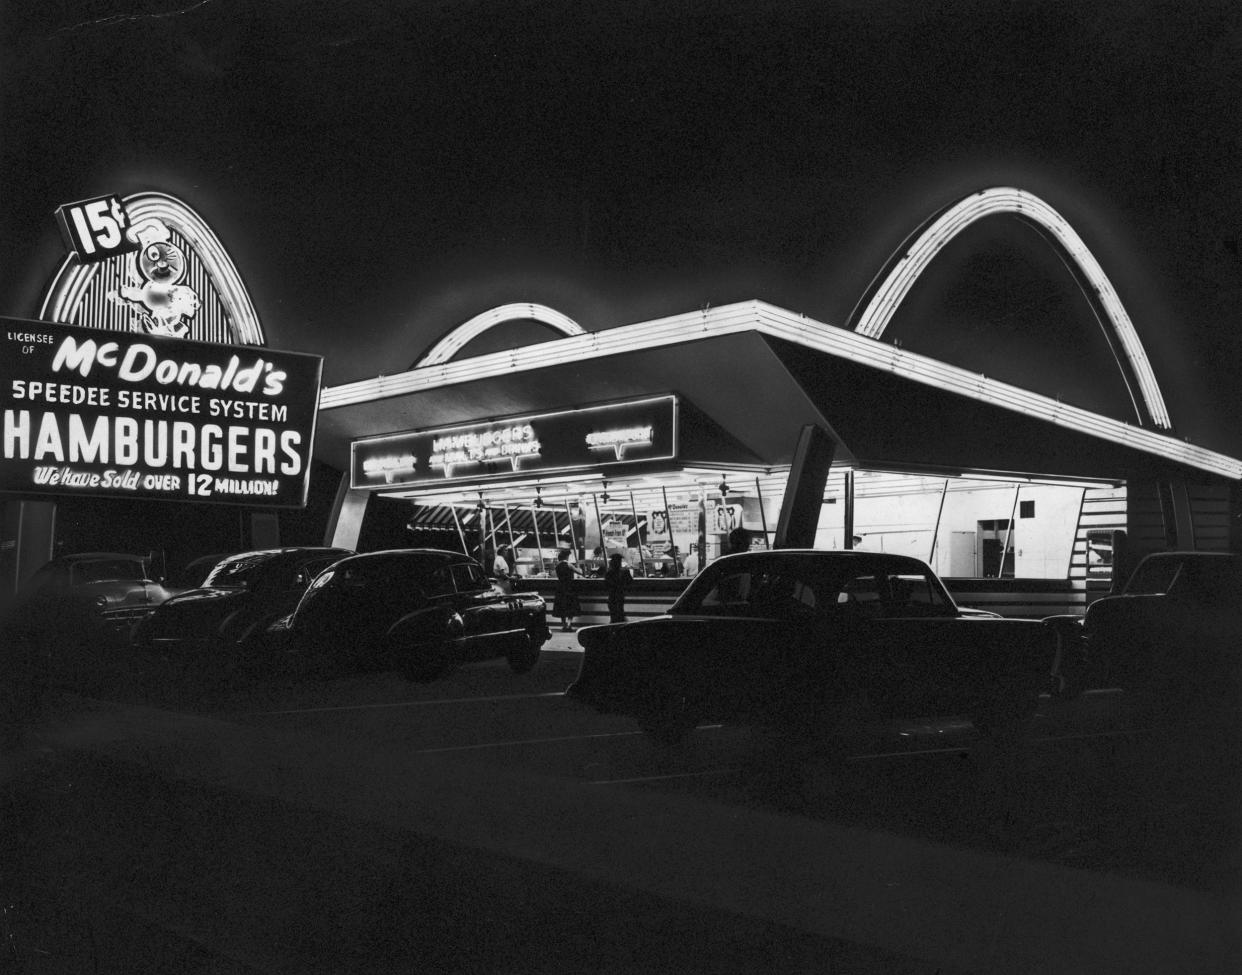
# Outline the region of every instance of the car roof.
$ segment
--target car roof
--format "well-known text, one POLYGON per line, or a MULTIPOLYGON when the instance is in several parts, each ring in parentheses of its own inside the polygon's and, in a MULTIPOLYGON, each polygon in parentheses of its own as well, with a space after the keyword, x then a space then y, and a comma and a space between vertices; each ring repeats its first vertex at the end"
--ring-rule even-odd
MULTIPOLYGON (((308 555, 342 553, 342 557, 355 554, 350 550, 328 546, 291 546, 289 547, 252 550, 216 557, 221 561, 236 559, 251 558, 258 556, 270 556, 308 554, 308 555)), ((207 558, 212 556, 203 556, 207 558)))
POLYGON ((1209 559, 1238 560, 1242 559, 1242 553, 1215 551, 1174 550, 1149 553, 1142 560, 1167 559, 1184 559, 1188 558, 1199 559, 1209 559))
POLYGON ((81 562, 79 561, 113 560, 120 559, 141 561, 145 562, 150 560, 150 555, 138 555, 131 553, 107 552, 86 552, 57 556, 46 564, 81 562))
POLYGON ((457 551, 428 548, 403 548, 401 549, 388 549, 356 554, 351 560, 411 559, 416 558, 425 561, 437 561, 459 563, 477 563, 476 559, 457 551))
POLYGON ((725 555, 713 561, 710 565, 717 565, 726 560, 782 557, 846 563, 853 562, 874 564, 881 563, 896 567, 908 567, 923 570, 927 568, 927 563, 915 557, 894 553, 869 551, 792 548, 753 550, 725 555))

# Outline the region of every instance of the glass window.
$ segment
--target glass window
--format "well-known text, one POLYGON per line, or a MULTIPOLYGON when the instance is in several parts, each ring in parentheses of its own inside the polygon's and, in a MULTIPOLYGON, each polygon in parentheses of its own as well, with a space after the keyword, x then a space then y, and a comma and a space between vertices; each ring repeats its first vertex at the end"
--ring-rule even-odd
POLYGON ((453 594, 456 590, 453 571, 447 566, 442 566, 432 570, 425 578, 426 595, 434 597, 449 594, 453 594))
MULTIPOLYGON (((452 565, 452 577, 456 585, 456 590, 460 592, 472 592, 490 588, 490 583, 480 566, 470 563, 452 565)), ((438 587, 433 587, 433 591, 439 592, 438 587)))
POLYGON ((871 572, 852 576, 846 579, 837 596, 837 603, 867 617, 880 616, 882 609, 882 595, 880 578, 871 572))
POLYGON ((140 562, 128 560, 112 559, 78 563, 75 568, 75 584, 122 580, 129 581, 141 580, 144 576, 140 562))
POLYGON ((815 587, 810 580, 801 577, 795 572, 782 569, 776 570, 752 563, 750 567, 730 569, 722 572, 715 578, 714 583, 699 590, 700 598, 695 603, 682 607, 681 611, 719 615, 757 617, 772 619, 787 619, 814 613, 819 603, 815 587))
POLYGON ((1181 568, 1181 562, 1178 558, 1165 558, 1149 558, 1145 560, 1131 578, 1126 588, 1126 592, 1132 594, 1166 594, 1174 583, 1181 568))
POLYGON ((929 576, 919 573, 889 575, 887 582, 889 590, 885 608, 886 615, 936 615, 946 611, 950 606, 942 590, 929 576))
POLYGON ((729 615, 745 615, 749 608, 749 597, 752 586, 752 575, 750 571, 737 569, 717 575, 714 584, 703 591, 697 605, 691 611, 729 615))

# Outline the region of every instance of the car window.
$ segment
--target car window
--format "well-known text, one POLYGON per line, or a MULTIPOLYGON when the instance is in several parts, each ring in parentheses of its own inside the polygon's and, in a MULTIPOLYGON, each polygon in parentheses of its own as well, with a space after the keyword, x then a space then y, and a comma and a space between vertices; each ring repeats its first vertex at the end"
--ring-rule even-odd
POLYGON ((699 598, 680 607, 678 611, 715 615, 785 619, 808 615, 815 612, 819 603, 815 587, 810 580, 799 576, 796 572, 752 564, 719 573, 714 583, 699 590, 699 598))
POLYGON ((428 596, 440 596, 454 593, 457 589, 451 569, 447 566, 442 566, 434 569, 425 576, 425 588, 428 596))
POLYGON ((458 592, 471 592, 489 589, 491 584, 480 566, 468 563, 453 565, 450 570, 458 592))
POLYGON ((325 569, 339 560, 339 556, 326 556, 310 560, 304 563, 298 571, 292 585, 293 588, 305 588, 325 569))
POLYGON ((722 572, 716 579, 715 584, 705 590, 696 605, 687 608, 696 612, 727 615, 744 615, 749 607, 749 595, 751 588, 751 572, 744 570, 735 570, 730 572, 722 572))
POLYGON ((919 616, 940 615, 949 610, 950 606, 942 591, 929 576, 919 573, 895 574, 887 576, 888 600, 882 601, 885 616, 915 615, 919 616))
POLYGON ((1128 594, 1153 595, 1167 593, 1174 583, 1181 568, 1180 560, 1168 558, 1145 559, 1131 578, 1125 590, 1128 594))
POLYGON ((106 581, 138 581, 145 577, 141 563, 136 561, 118 559, 78 562, 74 567, 74 584, 83 584, 106 581))
POLYGON ((882 614, 882 594, 880 577, 869 572, 846 577, 836 597, 836 603, 864 617, 871 618, 882 614))

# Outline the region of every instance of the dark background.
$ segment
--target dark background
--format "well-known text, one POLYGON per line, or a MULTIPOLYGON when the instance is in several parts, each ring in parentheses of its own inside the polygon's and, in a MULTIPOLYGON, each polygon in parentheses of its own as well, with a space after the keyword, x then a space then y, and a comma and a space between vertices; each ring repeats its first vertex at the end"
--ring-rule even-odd
MULTIPOLYGON (((1121 0, 912 3, 893 0, 825 0, 821 2, 485 0, 124 0, 29 5, 6 0, 0 31, 0 313, 30 318, 65 252, 52 216, 56 206, 107 192, 168 191, 199 211, 229 250, 248 287, 272 347, 324 354, 327 385, 404 370, 447 330, 500 303, 522 300, 550 305, 593 330, 755 297, 841 326, 887 257, 931 213, 984 186, 1014 185, 1037 194, 1070 220, 1114 283, 1152 360, 1180 437, 1242 456, 1237 316, 1242 280, 1239 244, 1242 4, 1229 0, 1176 4, 1121 0)), ((1063 265, 1031 228, 1007 217, 974 226, 940 257, 900 311, 885 340, 1106 413, 1122 413, 1121 390, 1098 329, 1063 265)), ((529 323, 498 330, 474 351, 553 335, 529 323)))

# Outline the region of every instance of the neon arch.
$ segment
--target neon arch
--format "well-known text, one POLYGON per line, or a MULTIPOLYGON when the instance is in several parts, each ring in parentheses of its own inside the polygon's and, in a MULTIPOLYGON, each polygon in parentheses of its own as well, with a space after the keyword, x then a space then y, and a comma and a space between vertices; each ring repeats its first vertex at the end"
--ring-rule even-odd
MULTIPOLYGON (((146 219, 158 219, 187 245, 187 270, 202 298, 210 296, 191 327, 190 338, 234 344, 264 345, 266 341, 252 301, 230 256, 206 222, 184 202, 162 193, 146 192, 123 198, 132 226, 140 226, 146 219)), ((106 294, 126 277, 128 255, 111 258, 97 264, 81 265, 72 254, 63 263, 46 292, 39 316, 42 320, 87 325, 121 331, 130 329, 125 311, 107 302, 106 294)))
POLYGON ((554 329, 566 337, 585 334, 585 330, 574 321, 558 311, 543 305, 531 303, 509 303, 482 313, 453 329, 442 338, 416 363, 416 367, 435 365, 448 362, 470 341, 492 328, 511 321, 526 320, 537 321, 554 329))
POLYGON ((1009 187, 996 187, 977 192, 933 216, 894 253, 850 316, 857 334, 880 339, 899 306, 928 265, 947 244, 970 225, 983 218, 999 214, 1011 214, 1031 224, 1043 236, 1050 241, 1077 281, 1108 341, 1140 423, 1146 419, 1157 427, 1171 429, 1171 420, 1145 350, 1113 286, 1081 238, 1055 209, 1029 192, 1009 187), (1135 392, 1136 385, 1146 411, 1140 407, 1135 392))

